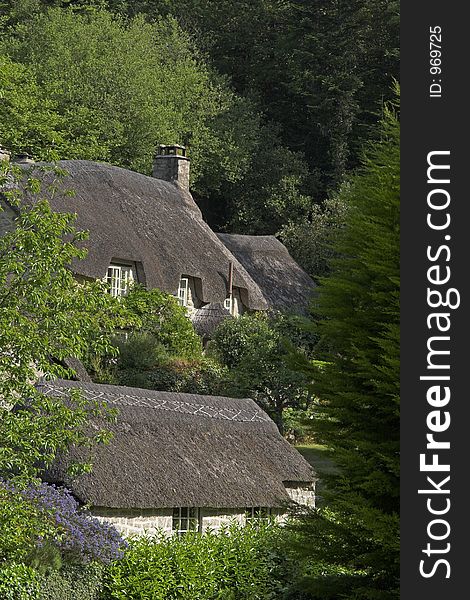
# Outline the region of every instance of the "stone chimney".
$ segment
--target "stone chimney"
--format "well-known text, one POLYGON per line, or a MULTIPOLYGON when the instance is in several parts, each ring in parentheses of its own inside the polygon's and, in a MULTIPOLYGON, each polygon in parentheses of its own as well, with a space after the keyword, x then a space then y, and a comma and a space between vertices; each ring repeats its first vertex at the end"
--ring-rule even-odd
POLYGON ((174 183, 182 189, 189 192, 189 182, 190 160, 186 155, 186 147, 177 145, 160 145, 154 160, 153 173, 153 177, 174 183))

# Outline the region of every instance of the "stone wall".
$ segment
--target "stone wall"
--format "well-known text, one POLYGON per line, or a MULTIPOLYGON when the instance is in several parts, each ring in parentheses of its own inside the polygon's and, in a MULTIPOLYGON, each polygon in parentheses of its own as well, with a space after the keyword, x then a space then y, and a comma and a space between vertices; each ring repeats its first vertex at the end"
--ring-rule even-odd
POLYGON ((123 536, 127 537, 131 535, 141 535, 145 533, 151 535, 161 531, 168 533, 172 533, 172 509, 112 509, 97 507, 92 509, 92 515, 101 520, 113 524, 116 528, 123 536))
POLYGON ((220 509, 202 508, 200 511, 200 515, 202 526, 202 531, 213 530, 215 531, 224 526, 229 526, 232 522, 242 526, 245 524, 245 515, 243 509, 228 509, 230 508, 220 509))
POLYGON ((286 490, 291 500, 297 504, 302 505, 308 507, 315 507, 315 483, 307 486, 298 486, 286 487, 286 490))
MULTIPOLYGON (((154 534, 159 531, 169 535, 173 534, 172 523, 173 509, 146 509, 142 510, 130 509, 112 509, 96 507, 91 512, 99 520, 113 524, 120 533, 126 537, 133 535, 154 534)), ((246 524, 245 508, 222 508, 216 509, 200 508, 200 531, 204 532, 208 530, 216 531, 224 526, 228 526, 233 523, 242 526, 246 524)), ((283 508, 272 509, 271 514, 279 523, 283 523, 287 516, 283 508)))

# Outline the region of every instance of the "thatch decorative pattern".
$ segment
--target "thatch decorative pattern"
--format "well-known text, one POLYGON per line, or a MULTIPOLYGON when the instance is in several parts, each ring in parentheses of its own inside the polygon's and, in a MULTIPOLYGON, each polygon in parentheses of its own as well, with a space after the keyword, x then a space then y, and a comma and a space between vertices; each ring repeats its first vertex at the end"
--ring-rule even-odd
POLYGON ((279 310, 286 310, 305 313, 315 288, 315 284, 309 276, 293 259, 284 245, 273 236, 256 236, 229 234, 217 234, 218 238, 223 242, 228 249, 246 269, 259 287, 269 307, 279 310))
POLYGON ((114 437, 109 446, 99 446, 96 450, 93 472, 73 480, 65 473, 69 460, 80 458, 82 450, 74 449, 66 456, 61 457, 48 474, 48 480, 68 485, 81 501, 97 506, 112 508, 161 508, 179 506, 223 508, 251 506, 281 507, 290 501, 283 482, 294 482, 300 486, 309 484, 316 479, 313 470, 300 454, 281 437, 273 421, 251 400, 172 393, 59 380, 42 384, 44 392, 52 396, 67 396, 69 389, 78 387, 90 398, 101 398, 121 411, 116 424, 109 425, 114 437))

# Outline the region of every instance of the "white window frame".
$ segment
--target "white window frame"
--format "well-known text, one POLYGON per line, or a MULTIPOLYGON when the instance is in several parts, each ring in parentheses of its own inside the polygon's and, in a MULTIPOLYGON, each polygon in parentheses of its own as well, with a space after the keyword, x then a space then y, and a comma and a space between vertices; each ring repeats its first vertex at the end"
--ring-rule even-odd
POLYGON ((201 532, 201 518, 200 509, 195 507, 173 507, 172 524, 172 528, 173 532, 180 536, 190 532, 201 532))
POLYGON ((230 312, 230 314, 232 314, 233 308, 233 296, 230 296, 224 300, 224 308, 230 312))
POLYGON ((109 291, 110 295, 116 298, 127 295, 131 286, 135 282, 133 269, 132 265, 119 264, 111 263, 108 268, 106 277, 105 278, 106 283, 110 286, 109 291))
POLYGON ((180 279, 177 296, 178 302, 181 306, 187 307, 189 300, 189 290, 190 292, 189 277, 181 277, 180 279))

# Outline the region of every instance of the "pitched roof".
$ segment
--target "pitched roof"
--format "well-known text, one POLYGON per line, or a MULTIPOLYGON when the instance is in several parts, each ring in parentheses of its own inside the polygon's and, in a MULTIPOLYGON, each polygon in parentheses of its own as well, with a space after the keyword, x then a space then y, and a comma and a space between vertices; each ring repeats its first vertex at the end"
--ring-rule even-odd
POLYGON ((292 310, 298 312, 305 312, 315 287, 315 283, 290 255, 286 247, 277 239, 273 236, 258 236, 227 234, 216 234, 219 238, 250 274, 260 289, 269 306, 279 310, 292 310))
POLYGON ((91 383, 92 380, 84 365, 81 360, 73 357, 69 357, 63 361, 63 365, 67 368, 73 371, 73 379, 79 381, 87 382, 91 383))
MULTIPOLYGON (((58 163, 68 174, 60 186, 75 191, 72 197, 56 194, 49 200, 55 211, 77 213, 77 227, 90 231, 90 237, 84 244, 88 249, 88 257, 73 264, 74 271, 80 275, 95 279, 105 277, 110 262, 117 260, 136 262, 143 270, 141 283, 176 294, 181 275, 187 275, 201 279, 202 302, 222 301, 226 298, 229 263, 234 262, 234 284, 243 290, 245 304, 252 310, 267 309, 267 304, 259 288, 245 269, 234 257, 203 220, 199 209, 190 194, 174 184, 115 166, 83 160, 65 160, 58 163)), ((41 174, 46 182, 54 176, 41 174)), ((28 169, 35 166, 25 165, 28 169)))
POLYGON ((210 339, 218 326, 221 323, 228 318, 233 318, 228 310, 224 306, 222 303, 210 303, 195 311, 191 318, 195 331, 203 338, 210 339))
POLYGON ((84 396, 90 399, 103 400, 120 411, 117 423, 109 426, 115 437, 109 445, 97 447, 93 471, 72 480, 66 474, 66 465, 71 458, 79 458, 82 452, 75 448, 69 455, 58 460, 47 476, 50 481, 66 484, 81 501, 110 508, 158 508, 178 506, 191 506, 221 508, 259 506, 281 506, 289 501, 283 482, 310 483, 316 479, 313 470, 298 452, 281 436, 272 420, 251 400, 153 391, 141 389, 58 380, 41 384, 43 392, 51 396, 68 396, 70 388, 80 388, 84 396))

